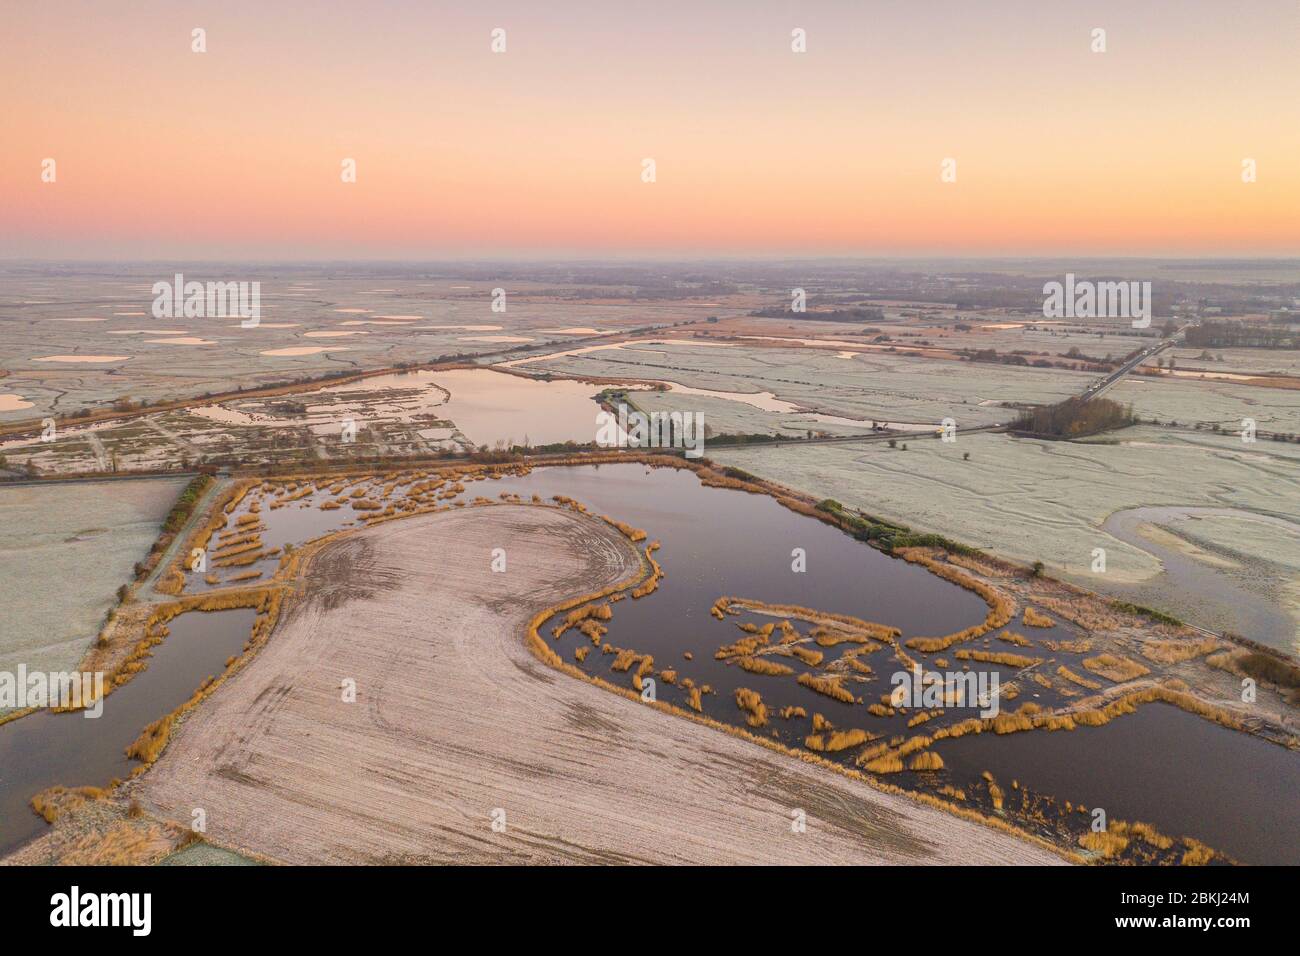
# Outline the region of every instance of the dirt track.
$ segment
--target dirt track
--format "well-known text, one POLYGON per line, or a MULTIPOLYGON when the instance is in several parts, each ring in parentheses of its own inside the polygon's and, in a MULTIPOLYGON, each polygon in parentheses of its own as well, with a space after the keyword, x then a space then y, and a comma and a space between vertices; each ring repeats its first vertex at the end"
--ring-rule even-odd
POLYGON ((329 545, 310 566, 307 596, 294 604, 259 657, 186 721, 159 762, 131 788, 147 809, 188 825, 193 807, 204 807, 211 841, 286 862, 591 863, 624 862, 771 863, 1054 863, 1060 859, 1038 847, 621 697, 551 670, 531 656, 521 642, 526 622, 539 607, 629 577, 638 563, 625 538, 597 521, 553 508, 494 505, 384 523, 329 545), (488 565, 495 546, 507 550, 508 571, 494 575, 488 565), (791 810, 807 812, 807 832, 792 833, 791 810), (356 703, 342 702, 342 679, 356 681, 356 703), (493 832, 492 813, 505 810, 505 832, 493 832))

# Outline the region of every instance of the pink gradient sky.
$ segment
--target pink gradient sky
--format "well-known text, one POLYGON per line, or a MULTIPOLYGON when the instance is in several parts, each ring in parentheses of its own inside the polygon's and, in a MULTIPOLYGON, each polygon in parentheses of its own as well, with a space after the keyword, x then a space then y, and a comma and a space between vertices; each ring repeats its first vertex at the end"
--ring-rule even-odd
POLYGON ((1300 255, 1300 5, 1289 0, 1108 2, 872 2, 440 3, 47 2, 7 8, 0 83, 5 103, 0 161, 0 256, 68 258, 408 258, 534 255, 1300 255), (508 53, 492 55, 488 32, 498 25, 508 30, 508 53), (941 183, 938 165, 947 156, 958 161, 958 182, 941 183), (809 53, 790 53, 790 30, 807 29, 809 53), (1109 52, 1090 53, 1090 30, 1107 29, 1109 52), (190 30, 207 29, 208 53, 190 53, 190 30), (339 181, 343 157, 358 161, 358 183, 339 181), (1240 182, 1244 157, 1258 160, 1259 182, 1240 182), (658 182, 640 182, 641 158, 656 159, 658 182), (58 182, 40 182, 41 159, 58 162, 58 182))

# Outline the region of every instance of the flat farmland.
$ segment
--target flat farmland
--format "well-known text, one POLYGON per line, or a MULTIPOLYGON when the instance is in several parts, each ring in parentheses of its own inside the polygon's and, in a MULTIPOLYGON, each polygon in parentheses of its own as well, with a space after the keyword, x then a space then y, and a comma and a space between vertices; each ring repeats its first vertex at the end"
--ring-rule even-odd
POLYGON ((1007 403, 1051 403, 1081 392, 1097 376, 1056 369, 1040 369, 917 358, 875 351, 842 357, 834 350, 808 348, 750 348, 716 342, 696 344, 638 344, 533 362, 519 366, 533 373, 544 371, 581 376, 648 378, 677 382, 690 387, 728 392, 769 392, 808 411, 860 420, 934 424, 949 416, 968 426, 996 424, 1014 416, 1003 405, 1007 403))
POLYGON ((242 328, 238 317, 154 318, 152 283, 173 280, 172 270, 152 271, 135 267, 124 275, 56 278, 0 273, 0 365, 8 374, 0 379, 0 405, 0 423, 65 414, 127 398, 154 402, 341 372, 383 368, 456 354, 468 358, 524 346, 555 346, 596 334, 693 321, 743 310, 749 300, 702 296, 649 302, 606 288, 594 299, 589 291, 558 282, 423 278, 406 275, 362 279, 307 272, 290 275, 264 269, 241 275, 186 274, 187 281, 261 281, 261 320, 257 328, 242 328), (505 285, 504 312, 493 310, 493 289, 505 285))
POLYGON ((131 579, 133 565, 144 558, 186 481, 181 478, 0 486, 0 604, 5 610, 5 625, 0 634, 0 671, 12 671, 20 664, 43 671, 75 668, 116 598, 116 588, 131 579))

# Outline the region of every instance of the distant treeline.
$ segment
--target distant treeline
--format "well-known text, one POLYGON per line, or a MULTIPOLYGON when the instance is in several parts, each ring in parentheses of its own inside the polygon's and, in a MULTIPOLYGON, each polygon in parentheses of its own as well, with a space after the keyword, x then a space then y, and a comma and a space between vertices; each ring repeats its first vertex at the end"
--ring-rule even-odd
POLYGON ((787 307, 771 307, 754 311, 752 315, 758 317, 779 318, 791 320, 801 320, 855 323, 884 320, 883 310, 872 307, 858 307, 820 311, 795 312, 787 307))
POLYGON ((1074 397, 1057 404, 1023 410, 1012 426, 1013 430, 1054 437, 1071 438, 1088 436, 1134 424, 1136 420, 1133 408, 1105 398, 1094 398, 1090 400, 1074 397))
POLYGON ((1228 321, 1206 322, 1190 328, 1185 333, 1187 345, 1195 347, 1244 347, 1286 349, 1300 349, 1300 332, 1289 330, 1284 326, 1228 321))

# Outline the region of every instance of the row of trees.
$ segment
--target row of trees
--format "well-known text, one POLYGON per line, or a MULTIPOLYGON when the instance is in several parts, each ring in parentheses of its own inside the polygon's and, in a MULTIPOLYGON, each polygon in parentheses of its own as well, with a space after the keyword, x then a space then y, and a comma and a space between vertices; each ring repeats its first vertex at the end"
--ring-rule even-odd
POLYGON ((1074 397, 1054 405, 1041 406, 1024 410, 1013 423, 1013 430, 1047 436, 1065 438, 1082 437, 1132 425, 1137 421, 1133 408, 1105 398, 1094 398, 1090 400, 1074 397))
POLYGON ((1186 343, 1193 347, 1248 347, 1282 349, 1300 349, 1300 332, 1290 330, 1285 326, 1223 321, 1219 322, 1206 322, 1188 329, 1186 333, 1186 343))

